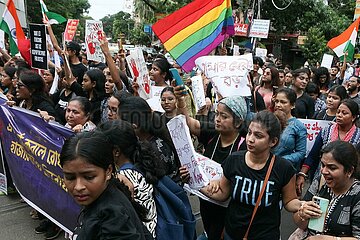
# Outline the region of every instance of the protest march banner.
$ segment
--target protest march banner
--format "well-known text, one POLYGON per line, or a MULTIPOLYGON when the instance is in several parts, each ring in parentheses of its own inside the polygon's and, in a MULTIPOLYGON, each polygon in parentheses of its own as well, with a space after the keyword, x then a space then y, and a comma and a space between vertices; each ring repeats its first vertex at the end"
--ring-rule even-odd
POLYGON ((43 24, 29 24, 30 37, 31 47, 31 63, 33 68, 42 69, 47 70, 48 68, 47 44, 46 30, 46 26, 43 24))
POLYGON ((320 120, 308 119, 299 119, 305 126, 307 130, 307 136, 306 153, 306 157, 314 144, 315 140, 321 129, 331 124, 331 121, 320 120))
POLYGON ((1 138, 0 141, 0 192, 2 192, 6 194, 7 196, 7 180, 5 168, 4 163, 4 154, 3 152, 1 138))
POLYGON ((151 91, 151 98, 150 98, 146 100, 149 105, 153 111, 156 111, 161 113, 165 112, 161 105, 161 94, 162 90, 166 87, 154 86, 152 86, 150 87, 151 91))
POLYGON ((100 41, 105 37, 103 34, 103 25, 101 21, 87 20, 86 19, 85 39, 87 58, 89 60, 91 60, 99 62, 105 62, 105 57, 102 52, 100 46, 100 41))
POLYGON ((253 66, 252 54, 245 54, 247 55, 235 56, 205 56, 198 58, 195 62, 196 64, 212 83, 214 88, 216 92, 221 94, 223 97, 236 96, 251 96, 251 92, 248 83, 249 85, 248 73, 253 66))
POLYGON ((80 212, 80 207, 68 193, 65 186, 59 158, 64 139, 74 134, 70 130, 56 123, 48 123, 39 117, 39 114, 19 107, 9 107, 4 98, 0 98, 0 135, 3 145, 4 157, 7 162, 14 184, 21 196, 27 203, 67 232, 71 234, 73 229, 77 226, 77 218, 80 212))
POLYGON ((126 56, 126 61, 131 74, 134 79, 136 78, 136 82, 138 83, 139 87, 139 96, 146 100, 147 99, 151 98, 150 80, 147 67, 146 64, 143 54, 142 49, 138 47, 131 51, 130 50, 130 55, 126 56))
POLYGON ((258 19, 254 19, 252 24, 251 25, 249 33, 249 37, 256 38, 268 38, 269 29, 270 27, 270 20, 258 19))
POLYGON ((192 87, 192 91, 195 103, 196 112, 204 106, 206 105, 205 95, 203 81, 201 76, 195 76, 191 78, 192 87))
POLYGON ((64 40, 65 42, 69 42, 72 41, 76 33, 77 28, 79 23, 79 20, 77 19, 68 19, 66 27, 64 34, 64 40))

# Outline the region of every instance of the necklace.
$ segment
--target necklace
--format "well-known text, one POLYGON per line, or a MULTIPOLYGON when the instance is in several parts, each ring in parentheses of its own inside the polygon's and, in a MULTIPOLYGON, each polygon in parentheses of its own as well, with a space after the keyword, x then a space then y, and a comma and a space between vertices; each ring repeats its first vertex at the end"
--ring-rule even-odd
MULTIPOLYGON (((215 147, 213 151, 210 159, 213 160, 213 157, 218 145, 220 138, 220 133, 217 139, 215 147)), ((239 135, 239 132, 236 137, 232 143, 231 148, 228 155, 229 155, 231 154, 235 143, 239 135)))

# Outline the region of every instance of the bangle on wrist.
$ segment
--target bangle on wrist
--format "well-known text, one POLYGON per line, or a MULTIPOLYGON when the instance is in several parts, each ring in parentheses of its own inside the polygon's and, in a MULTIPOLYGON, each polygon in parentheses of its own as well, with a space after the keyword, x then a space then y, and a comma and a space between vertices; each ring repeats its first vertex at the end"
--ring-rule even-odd
POLYGON ((308 177, 309 176, 305 173, 303 172, 299 172, 298 171, 297 176, 301 176, 305 178, 306 180, 308 177))

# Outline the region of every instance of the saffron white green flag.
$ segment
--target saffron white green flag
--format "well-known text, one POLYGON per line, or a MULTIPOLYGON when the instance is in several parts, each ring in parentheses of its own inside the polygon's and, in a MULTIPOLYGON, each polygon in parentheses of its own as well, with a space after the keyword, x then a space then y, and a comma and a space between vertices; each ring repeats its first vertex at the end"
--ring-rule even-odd
POLYGON ((56 24, 60 24, 66 21, 67 21, 67 19, 60 15, 56 13, 48 11, 48 10, 43 0, 40 0, 41 10, 42 8, 43 19, 44 23, 56 24))
POLYGON ((348 53, 346 60, 348 61, 352 61, 354 54, 355 47, 360 18, 358 18, 342 33, 338 36, 331 39, 327 44, 328 47, 331 48, 340 59, 342 61, 344 58, 345 52, 349 52, 348 53))

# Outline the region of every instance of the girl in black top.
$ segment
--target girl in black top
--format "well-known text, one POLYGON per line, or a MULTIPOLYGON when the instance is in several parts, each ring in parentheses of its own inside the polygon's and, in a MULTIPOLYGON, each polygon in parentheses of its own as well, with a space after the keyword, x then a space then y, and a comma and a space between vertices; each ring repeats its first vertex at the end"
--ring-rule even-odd
POLYGON ((296 92, 297 96, 297 99, 295 103, 295 111, 294 116, 298 118, 312 118, 314 114, 314 101, 305 91, 306 88, 310 78, 310 74, 308 69, 298 69, 293 72, 294 83, 293 81, 292 89, 296 92))

